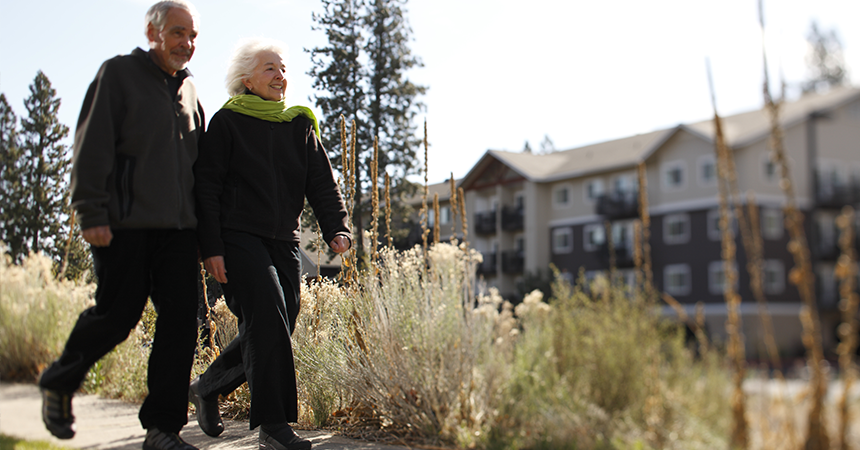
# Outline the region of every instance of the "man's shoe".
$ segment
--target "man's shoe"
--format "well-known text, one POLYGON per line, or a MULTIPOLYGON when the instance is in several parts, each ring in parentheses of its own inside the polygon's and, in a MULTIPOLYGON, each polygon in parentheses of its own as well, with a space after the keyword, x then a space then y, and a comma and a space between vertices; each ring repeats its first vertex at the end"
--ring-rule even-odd
POLYGON ((51 434, 60 439, 70 439, 74 437, 76 430, 72 413, 71 401, 73 394, 59 391, 41 388, 42 400, 42 418, 46 427, 51 434))
POLYGON ((212 437, 216 437, 224 431, 224 427, 221 418, 217 399, 214 401, 207 401, 199 395, 198 386, 201 378, 197 377, 189 384, 189 400, 195 407, 198 424, 204 433, 212 437))
POLYGON ((143 450, 198 450, 198 448, 192 445, 187 443, 179 437, 177 433, 164 432, 156 428, 147 429, 147 431, 145 439, 143 443, 143 450))
POLYGON ((259 436, 260 450, 311 450, 311 442, 300 437, 292 428, 288 423, 273 425, 267 425, 265 424, 261 426, 259 436))

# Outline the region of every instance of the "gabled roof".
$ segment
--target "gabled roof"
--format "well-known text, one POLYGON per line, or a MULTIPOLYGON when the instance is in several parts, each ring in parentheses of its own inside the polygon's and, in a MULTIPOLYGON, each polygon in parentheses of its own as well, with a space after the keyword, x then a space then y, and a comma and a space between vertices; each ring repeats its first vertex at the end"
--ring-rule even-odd
MULTIPOLYGON (((714 139, 714 127, 712 118, 689 124, 681 124, 674 127, 543 155, 510 151, 488 150, 463 179, 460 183, 467 188, 493 160, 497 160, 531 182, 550 182, 595 173, 632 167, 648 158, 678 131, 683 130, 712 143, 714 139)), ((783 128, 805 121, 812 112, 826 112, 843 105, 860 97, 860 88, 835 88, 826 93, 805 95, 795 102, 781 104, 780 117, 783 128)), ((722 117, 724 133, 728 144, 736 149, 769 137, 770 126, 766 111, 761 109, 753 111, 722 117)))

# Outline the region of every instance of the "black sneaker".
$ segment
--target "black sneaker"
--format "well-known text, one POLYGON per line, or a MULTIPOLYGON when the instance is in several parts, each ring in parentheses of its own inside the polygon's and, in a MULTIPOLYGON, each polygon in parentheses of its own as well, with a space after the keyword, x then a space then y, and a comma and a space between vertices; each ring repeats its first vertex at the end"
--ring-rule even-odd
POLYGON ((42 418, 46 427, 51 434, 60 439, 70 439, 74 437, 76 430, 72 413, 71 401, 73 394, 59 391, 41 388, 42 400, 42 418))
POLYGON ((208 401, 204 399, 199 395, 198 386, 200 378, 196 377, 190 384, 189 389, 189 400, 195 407, 198 424, 204 433, 212 437, 216 437, 224 431, 224 427, 221 418, 217 399, 214 401, 208 401))
POLYGON ((143 450, 198 450, 198 448, 192 445, 187 443, 179 437, 177 433, 164 432, 156 428, 151 428, 147 430, 145 439, 143 443, 143 450))
POLYGON ((267 425, 265 424, 260 427, 259 440, 260 445, 259 450, 311 450, 311 442, 300 437, 292 428, 288 423, 274 425, 267 425))

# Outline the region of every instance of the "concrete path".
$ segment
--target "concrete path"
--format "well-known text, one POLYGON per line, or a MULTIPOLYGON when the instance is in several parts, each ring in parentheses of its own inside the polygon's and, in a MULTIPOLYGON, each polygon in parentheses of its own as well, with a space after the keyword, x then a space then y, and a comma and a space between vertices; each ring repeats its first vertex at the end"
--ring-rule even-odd
MULTIPOLYGON (((36 385, 0 383, 0 433, 17 438, 47 441, 67 447, 85 449, 141 450, 145 432, 140 425, 137 415, 139 406, 115 400, 104 399, 94 395, 76 395, 73 400, 73 411, 76 418, 77 430, 76 436, 70 440, 60 440, 53 437, 45 428, 41 419, 41 397, 36 385)), ((195 416, 190 414, 188 423, 180 434, 183 439, 201 449, 258 449, 258 430, 250 431, 247 422, 225 420, 225 430, 217 439, 206 436, 197 425, 195 416)), ((407 448, 353 440, 323 432, 297 430, 301 436, 312 441, 314 450, 366 449, 371 450, 403 450, 407 448)))

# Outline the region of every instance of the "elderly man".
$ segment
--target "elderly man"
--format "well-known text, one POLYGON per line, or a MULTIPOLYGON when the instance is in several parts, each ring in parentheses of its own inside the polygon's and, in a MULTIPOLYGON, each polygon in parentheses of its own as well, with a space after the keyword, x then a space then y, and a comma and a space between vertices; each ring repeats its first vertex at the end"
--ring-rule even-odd
POLYGON ((39 382, 43 395, 43 420, 48 430, 59 439, 70 439, 76 434, 70 401, 92 365, 127 337, 139 320, 149 296, 158 313, 148 370, 148 393, 138 416, 147 431, 143 449, 196 449, 177 436, 187 421, 187 394, 196 340, 197 278, 198 273, 193 165, 198 155, 197 143, 204 130, 204 116, 186 65, 194 53, 198 24, 196 9, 185 0, 172 0, 157 3, 147 11, 145 32, 151 49, 147 52, 138 48, 131 53, 104 62, 87 92, 77 126, 71 180, 72 201, 85 240, 90 243, 98 282, 94 306, 82 312, 59 359, 44 371, 39 382))

